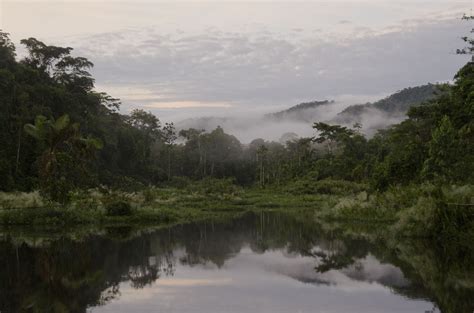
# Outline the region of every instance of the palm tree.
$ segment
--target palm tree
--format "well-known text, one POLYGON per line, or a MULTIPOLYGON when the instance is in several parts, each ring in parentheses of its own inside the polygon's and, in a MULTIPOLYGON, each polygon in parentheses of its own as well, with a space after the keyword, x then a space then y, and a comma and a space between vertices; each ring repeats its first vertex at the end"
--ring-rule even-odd
MULTIPOLYGON (((102 148, 102 143, 100 140, 90 137, 85 138, 80 135, 79 128, 79 124, 71 122, 69 116, 66 114, 55 120, 53 118, 49 119, 41 115, 36 116, 34 124, 25 124, 24 129, 27 134, 35 138, 44 149, 39 159, 39 174, 42 190, 54 200, 65 200, 67 195, 67 182, 61 172, 61 166, 64 161, 69 161, 88 158, 94 151, 102 148)), ((79 165, 72 162, 73 166, 79 165)))

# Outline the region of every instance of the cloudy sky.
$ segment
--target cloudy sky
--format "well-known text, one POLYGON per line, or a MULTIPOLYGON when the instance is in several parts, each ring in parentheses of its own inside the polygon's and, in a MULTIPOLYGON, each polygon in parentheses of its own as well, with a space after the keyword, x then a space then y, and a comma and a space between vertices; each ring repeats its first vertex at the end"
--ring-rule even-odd
POLYGON ((459 38, 467 33, 471 26, 460 20, 462 13, 471 11, 472 1, 441 0, 417 1, 380 0, 282 1, 218 1, 214 2, 192 1, 79 1, 16 1, 0 0, 0 28, 10 33, 16 44, 21 38, 35 37, 49 44, 73 46, 76 54, 88 57, 96 65, 93 71, 98 88, 122 99, 124 113, 135 107, 142 107, 155 113, 165 120, 177 120, 189 117, 241 115, 246 116, 274 111, 303 101, 329 99, 355 99, 348 101, 360 102, 383 96, 405 87, 440 81, 448 81, 467 58, 453 54, 461 43, 459 38))

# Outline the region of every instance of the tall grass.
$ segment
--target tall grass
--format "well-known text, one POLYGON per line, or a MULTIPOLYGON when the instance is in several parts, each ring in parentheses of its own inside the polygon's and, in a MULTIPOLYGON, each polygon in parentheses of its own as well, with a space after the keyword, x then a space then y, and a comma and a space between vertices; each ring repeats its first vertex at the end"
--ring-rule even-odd
POLYGON ((300 179, 289 184, 286 188, 289 193, 296 195, 319 194, 342 195, 352 195, 357 194, 368 189, 368 185, 349 181, 329 179, 320 180, 306 179, 300 179))
POLYGON ((0 209, 13 209, 30 208, 41 207, 45 205, 45 202, 38 191, 34 191, 29 193, 21 192, 10 193, 0 192, 0 209))

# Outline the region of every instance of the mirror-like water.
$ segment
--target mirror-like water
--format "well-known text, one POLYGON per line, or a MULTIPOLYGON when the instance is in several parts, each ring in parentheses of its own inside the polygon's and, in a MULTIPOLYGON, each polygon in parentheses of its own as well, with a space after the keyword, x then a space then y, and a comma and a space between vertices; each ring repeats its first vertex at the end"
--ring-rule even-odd
POLYGON ((0 244, 0 312, 228 312, 472 312, 474 305, 471 267, 463 260, 447 263, 446 258, 428 244, 419 242, 402 245, 392 245, 373 238, 350 235, 346 232, 324 229, 312 221, 300 220, 281 214, 260 213, 222 222, 191 224, 136 235, 129 228, 107 229, 102 234, 74 240, 69 236, 23 236, 4 232, 0 244))

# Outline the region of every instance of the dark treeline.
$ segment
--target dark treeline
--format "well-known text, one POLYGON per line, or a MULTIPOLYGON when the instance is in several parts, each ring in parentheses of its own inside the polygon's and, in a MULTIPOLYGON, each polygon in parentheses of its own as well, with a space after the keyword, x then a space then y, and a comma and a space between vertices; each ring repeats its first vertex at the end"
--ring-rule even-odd
POLYGON ((175 183, 181 179, 230 178, 243 185, 277 185, 298 179, 318 180, 328 178, 370 183, 373 188, 381 190, 393 185, 431 180, 462 183, 474 181, 474 62, 469 62, 456 74, 454 84, 441 86, 437 98, 411 108, 405 121, 388 129, 381 130, 370 140, 360 133, 360 124, 350 128, 322 123, 314 123, 315 137, 301 139, 286 133, 281 142, 270 142, 257 138, 246 146, 219 127, 210 132, 194 129, 177 131, 172 123, 163 124, 153 114, 137 109, 127 115, 119 113, 120 101, 94 89, 94 79, 89 72, 93 64, 85 58, 72 56, 72 49, 47 45, 33 38, 21 41, 29 54, 23 59, 17 60, 14 46, 6 33, 0 33, 0 145, 0 190, 31 190, 39 187, 55 198, 71 189, 94 186, 101 184, 119 188, 133 185, 175 183))

